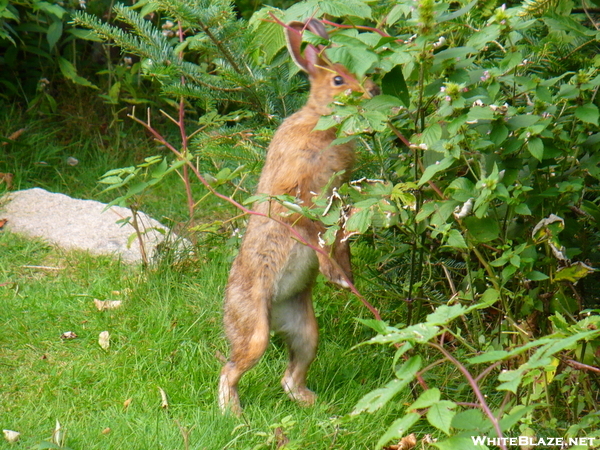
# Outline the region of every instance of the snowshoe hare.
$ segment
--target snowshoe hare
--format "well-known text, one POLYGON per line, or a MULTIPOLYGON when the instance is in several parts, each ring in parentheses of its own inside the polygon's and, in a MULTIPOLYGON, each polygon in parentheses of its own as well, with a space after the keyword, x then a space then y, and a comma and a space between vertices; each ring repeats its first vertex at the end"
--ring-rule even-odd
MULTIPOLYGON (((243 375, 257 363, 267 348, 271 329, 283 335, 289 348, 289 364, 282 380, 283 389, 294 400, 304 405, 312 405, 316 395, 306 387, 307 372, 317 353, 318 329, 312 302, 312 287, 319 270, 332 282, 348 288, 341 269, 351 281, 350 253, 347 242, 337 241, 328 251, 337 264, 294 239, 286 227, 267 217, 252 215, 239 252, 232 266, 225 295, 224 314, 225 332, 231 346, 230 358, 221 371, 219 387, 219 405, 223 411, 230 410, 239 415, 241 411, 238 393, 238 382, 243 375)), ((344 66, 330 63, 323 54, 324 47, 308 44, 301 52, 302 32, 306 29, 328 40, 328 35, 322 23, 314 18, 304 22, 292 22, 285 28, 289 52, 298 66, 308 74, 311 86, 308 101, 303 108, 285 120, 276 132, 267 152, 266 162, 256 192, 274 196, 288 194, 300 199, 303 205, 311 206, 312 198, 328 186, 330 190, 348 180, 355 157, 352 143, 331 145, 336 138, 336 129, 315 132, 314 128, 321 116, 331 113, 329 106, 337 94, 350 90, 364 93, 368 97, 379 94, 379 88, 369 79, 363 85, 344 66), (344 173, 330 183, 333 177, 340 172, 344 173)), ((324 231, 323 225, 297 214, 290 215, 290 210, 275 201, 256 203, 255 210, 289 223, 312 245, 317 247, 320 233, 324 231)))

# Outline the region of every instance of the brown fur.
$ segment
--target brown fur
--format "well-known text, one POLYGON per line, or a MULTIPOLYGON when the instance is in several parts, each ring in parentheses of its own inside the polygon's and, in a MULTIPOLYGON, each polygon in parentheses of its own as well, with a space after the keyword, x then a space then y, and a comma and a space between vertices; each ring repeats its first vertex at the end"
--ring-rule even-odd
MULTIPOLYGON (((315 394, 306 387, 307 371, 317 352, 318 330, 312 302, 312 287, 319 270, 332 282, 348 287, 340 268, 351 279, 350 254, 348 244, 338 239, 333 248, 327 249, 338 265, 294 239, 286 227, 269 218, 252 215, 239 253, 232 266, 225 295, 224 316, 225 331, 231 346, 231 354, 221 373, 219 388, 219 404, 224 411, 230 409, 237 414, 241 413, 237 385, 242 375, 256 364, 266 349, 271 329, 284 335, 289 349, 290 362, 282 380, 283 388, 292 399, 306 405, 314 403, 315 394)), ((330 64, 318 55, 319 50, 309 44, 301 55, 299 33, 304 26, 323 36, 324 30, 320 22, 313 20, 307 24, 293 22, 288 31, 288 44, 294 60, 309 74, 311 89, 307 105, 285 120, 275 134, 268 150, 266 162, 256 192, 274 195, 288 194, 298 198, 307 206, 311 206, 313 196, 322 192, 335 174, 343 170, 344 174, 332 183, 330 189, 347 180, 354 162, 354 149, 351 143, 335 146, 330 145, 336 137, 335 130, 317 131, 313 130, 321 116, 330 112, 329 105, 337 94, 349 89, 365 92, 353 76, 342 66, 330 64), (345 82, 339 86, 341 76, 345 82)), ((318 235, 325 230, 321 224, 293 213, 276 201, 255 204, 255 210, 288 222, 312 245, 318 245, 318 235)), ((376 86, 367 80, 370 93, 377 93, 376 86)))

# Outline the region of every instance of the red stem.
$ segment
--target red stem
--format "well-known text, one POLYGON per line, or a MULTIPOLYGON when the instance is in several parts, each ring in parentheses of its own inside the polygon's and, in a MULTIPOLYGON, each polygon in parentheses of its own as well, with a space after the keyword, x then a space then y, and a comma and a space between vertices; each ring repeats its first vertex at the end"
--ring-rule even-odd
POLYGON ((463 365, 446 350, 440 345, 436 343, 430 342, 429 345, 441 352, 451 363, 457 367, 467 380, 479 402, 479 406, 486 415, 492 424, 500 440, 499 447, 505 450, 507 450, 506 444, 502 442, 502 431, 499 422, 487 404, 486 400, 475 379, 464 365, 463 365))

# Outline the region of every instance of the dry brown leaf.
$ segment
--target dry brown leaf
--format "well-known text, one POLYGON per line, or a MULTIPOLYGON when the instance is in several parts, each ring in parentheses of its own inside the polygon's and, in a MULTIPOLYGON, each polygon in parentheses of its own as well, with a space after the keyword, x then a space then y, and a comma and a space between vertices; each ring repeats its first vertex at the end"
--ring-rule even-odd
POLYGON ((0 219, 0 231, 3 228, 8 221, 7 219, 0 219))
POLYGON ((98 343, 102 349, 107 350, 110 346, 110 334, 108 331, 104 331, 99 334, 99 336, 98 343))
POLYGON ((127 410, 131 404, 133 400, 132 398, 129 398, 124 401, 123 406, 124 410, 127 410))
POLYGON ((285 447, 288 444, 290 440, 289 439, 285 434, 282 428, 281 427, 277 427, 274 432, 276 441, 276 449, 280 449, 285 447))
POLYGON ((118 300, 102 300, 94 299, 94 303, 97 309, 100 311, 116 309, 122 306, 122 301, 118 300))
POLYGON ((10 444, 15 443, 19 440, 20 436, 20 433, 15 431, 4 429, 3 432, 5 438, 10 444))
POLYGON ((60 423, 57 419, 56 422, 55 428, 52 435, 52 442, 60 447, 62 447, 64 443, 64 439, 65 437, 64 432, 60 423))
MULTIPOLYGON (((9 134, 8 139, 14 141, 18 139, 26 130, 25 128, 22 128, 14 132, 10 135, 9 134)), ((4 143, 4 145, 8 144, 9 143, 4 143)))
POLYGON ((0 173, 0 184, 5 181, 7 190, 11 190, 14 177, 15 176, 11 173, 0 173))
POLYGON ((417 440, 415 434, 413 433, 401 439, 398 444, 388 446, 383 448, 383 450, 408 450, 412 449, 416 446, 417 440))
POLYGON ((161 408, 166 409, 170 406, 169 405, 167 395, 165 391, 160 387, 159 386, 159 390, 161 398, 161 408))
POLYGON ((75 339, 78 337, 77 334, 71 331, 66 331, 68 332, 64 332, 61 336, 61 339, 67 340, 71 339, 75 339))
POLYGON ((111 432, 111 428, 110 427, 106 427, 108 428, 103 429, 101 433, 101 434, 106 435, 110 433, 111 432))

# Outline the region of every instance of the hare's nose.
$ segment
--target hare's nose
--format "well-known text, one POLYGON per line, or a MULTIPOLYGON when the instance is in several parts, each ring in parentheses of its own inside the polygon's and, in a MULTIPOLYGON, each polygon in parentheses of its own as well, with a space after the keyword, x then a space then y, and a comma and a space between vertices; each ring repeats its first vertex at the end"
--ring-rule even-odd
POLYGON ((369 94, 373 97, 381 94, 381 90, 379 86, 374 84, 368 88, 368 90, 369 94))
POLYGON ((369 79, 365 82, 364 88, 367 94, 371 97, 377 96, 377 95, 381 94, 381 90, 380 90, 379 86, 369 79))

